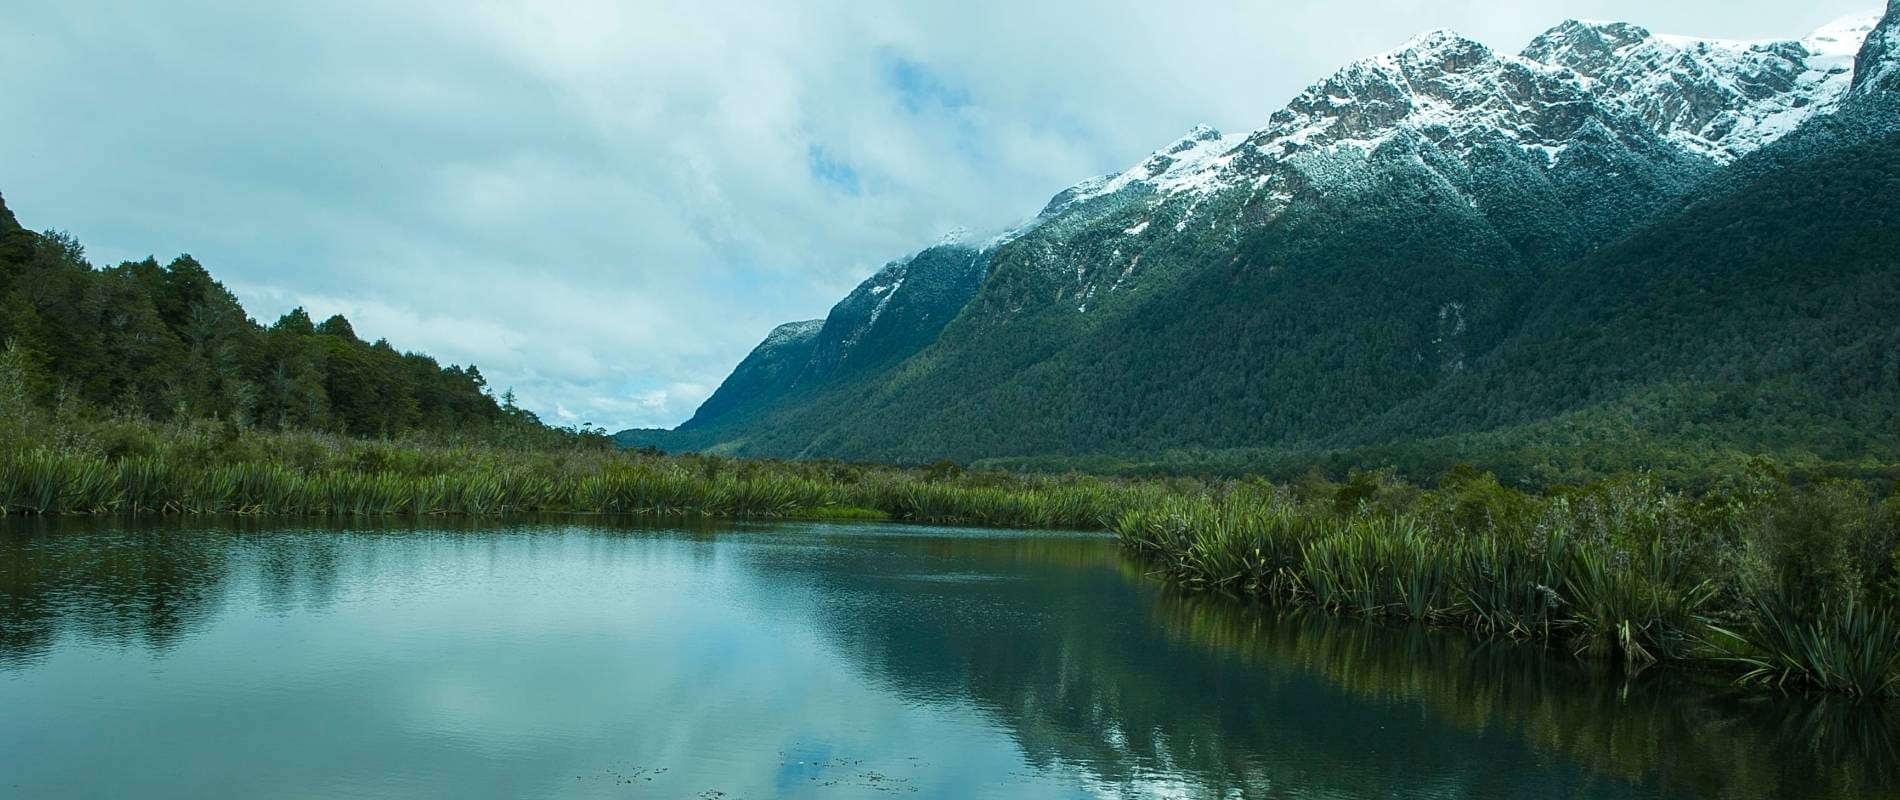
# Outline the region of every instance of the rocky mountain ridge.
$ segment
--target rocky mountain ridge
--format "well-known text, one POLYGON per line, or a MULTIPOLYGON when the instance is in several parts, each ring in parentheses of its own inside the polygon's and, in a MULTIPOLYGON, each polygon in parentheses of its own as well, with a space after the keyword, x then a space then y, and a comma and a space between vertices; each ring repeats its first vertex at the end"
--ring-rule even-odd
POLYGON ((1568 21, 1535 39, 1523 53, 1526 58, 1572 70, 1588 80, 1592 92, 1636 116, 1661 135, 1694 152, 1728 163, 1780 138, 1816 114, 1832 112, 1850 86, 1856 53, 1882 16, 1876 12, 1839 19, 1799 41, 1739 42, 1656 34, 1629 23, 1568 21))

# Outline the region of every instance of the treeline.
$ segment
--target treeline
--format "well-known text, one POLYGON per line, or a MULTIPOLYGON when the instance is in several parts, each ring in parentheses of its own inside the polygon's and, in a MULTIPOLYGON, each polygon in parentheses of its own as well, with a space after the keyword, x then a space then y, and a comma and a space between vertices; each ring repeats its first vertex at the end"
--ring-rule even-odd
POLYGON ((539 429, 539 420, 508 402, 498 402, 475 366, 444 366, 425 354, 400 352, 386 341, 364 342, 341 315, 317 322, 299 307, 266 327, 248 317, 233 295, 188 254, 162 265, 152 258, 97 270, 87 262, 82 246, 68 234, 25 230, 0 200, 0 337, 26 401, 39 405, 80 404, 98 414, 159 420, 219 419, 266 429, 308 429, 368 437, 386 437, 414 431, 454 432, 539 429))

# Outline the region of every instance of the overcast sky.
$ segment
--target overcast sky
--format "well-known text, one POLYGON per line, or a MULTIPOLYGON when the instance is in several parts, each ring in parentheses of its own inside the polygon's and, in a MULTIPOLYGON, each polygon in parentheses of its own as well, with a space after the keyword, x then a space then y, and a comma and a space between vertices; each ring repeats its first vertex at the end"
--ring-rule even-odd
POLYGON ((191 252, 267 324, 292 307, 349 315, 360 335, 480 368, 551 422, 592 422, 613 429, 681 422, 764 334, 779 322, 820 317, 862 277, 958 226, 990 232, 1032 215, 1055 192, 1088 176, 1123 169, 1202 121, 1232 133, 1255 128, 1296 93, 1349 61, 1393 47, 1421 31, 1445 26, 1511 52, 1563 18, 1624 19, 1661 31, 1733 38, 1796 38, 1873 0, 1699 0, 1113 3, 1098 0, 682 2, 85 2, 17 2, 0 16, 0 192, 27 227, 67 229, 86 245, 94 264, 191 252))

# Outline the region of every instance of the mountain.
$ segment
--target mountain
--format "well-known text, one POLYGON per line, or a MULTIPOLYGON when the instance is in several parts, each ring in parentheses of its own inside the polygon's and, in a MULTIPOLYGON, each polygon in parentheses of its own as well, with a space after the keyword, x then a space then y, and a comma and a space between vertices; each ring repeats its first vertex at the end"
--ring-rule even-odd
POLYGON ((835 305, 825 319, 784 324, 775 329, 744 360, 687 422, 674 431, 630 430, 615 435, 626 446, 660 445, 674 447, 715 441, 712 437, 757 418, 761 411, 792 398, 817 394, 837 383, 894 366, 935 341, 944 327, 957 315, 982 284, 989 262, 989 251, 967 246, 947 236, 945 241, 906 258, 891 262, 835 305))
POLYGON ((1830 131, 1810 141, 1798 134, 1757 157, 1782 163, 1753 180, 1724 186, 1552 277, 1531 305, 1536 309, 1506 341, 1453 382, 1364 426, 1350 440, 1376 452, 1350 457, 1446 467, 1456 460, 1507 461, 1520 472, 1555 479, 1632 466, 1691 473, 1714 457, 1772 453, 1801 464, 1900 461, 1900 326, 1900 227, 1900 133, 1891 131, 1843 141, 1830 131))
MULTIPOLYGON (((1122 172, 1085 181, 1056 195, 1036 218, 980 248, 954 254, 969 291, 940 293, 927 324, 873 330, 880 293, 897 291, 901 269, 886 268, 837 306, 824 325, 844 351, 881 354, 850 370, 817 346, 795 382, 748 395, 743 408, 644 437, 663 446, 758 455, 1111 463, 1165 459, 1301 460, 1451 438, 1500 453, 1510 432, 1625 401, 1643 376, 1694 382, 1715 355, 1747 361, 1769 351, 1689 339, 1733 330, 1714 319, 1730 300, 1705 269, 1702 283, 1675 278, 1694 266, 1663 269, 1658 240, 1752 242, 1734 227, 1774 213, 1799 181, 1819 181, 1791 221, 1843 199, 1826 177, 1843 170, 1843 151, 1869 157, 1870 126, 1836 119, 1882 119, 1893 30, 1892 14, 1845 19, 1799 41, 1740 43, 1659 35, 1627 23, 1564 22, 1512 56, 1447 31, 1433 31, 1316 82, 1250 134, 1233 138, 1201 126, 1122 172), (1602 337, 1602 331, 1569 327, 1615 323, 1674 335, 1613 368, 1549 355, 1569 339, 1602 337), (1641 300, 1663 305, 1626 320, 1615 312, 1641 300), (1650 264, 1649 280, 1627 275, 1628 264, 1650 264), (1517 376, 1535 379, 1523 392, 1503 392, 1517 376), (1719 215, 1714 197, 1746 198, 1719 215)), ((1793 448, 1801 435, 1750 438, 1716 420, 1682 442, 1793 448)), ((1843 260, 1825 275, 1866 277, 1875 295, 1847 315, 1880 305, 1879 265, 1843 260)), ((1806 229, 1783 232, 1823 259, 1845 246, 1806 229)), ((1766 280, 1779 274, 1752 259, 1729 274, 1766 280)), ((1815 356, 1841 340, 1819 336, 1815 356)))

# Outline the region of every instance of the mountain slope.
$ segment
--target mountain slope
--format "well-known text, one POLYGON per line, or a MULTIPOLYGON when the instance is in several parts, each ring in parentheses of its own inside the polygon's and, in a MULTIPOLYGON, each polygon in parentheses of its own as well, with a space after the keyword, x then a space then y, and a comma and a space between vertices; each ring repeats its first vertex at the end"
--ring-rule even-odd
POLYGON ((1581 466, 1599 469, 1678 462, 1685 469, 1716 451, 1777 453, 1801 461, 1900 460, 1900 326, 1900 227, 1900 135, 1890 133, 1816 149, 1791 141, 1806 152, 1755 181, 1666 217, 1554 277, 1538 294, 1535 313, 1499 347, 1441 390, 1370 425, 1353 437, 1361 445, 1421 440, 1443 456, 1495 462, 1508 451, 1535 449, 1545 478, 1563 475, 1581 466))
POLYGON ((731 415, 743 414, 748 409, 789 390, 797 381, 811 360, 824 320, 811 320, 781 324, 749 353, 714 393, 696 411, 694 416, 681 429, 690 429, 733 420, 731 415))
POLYGON ((1867 36, 1858 54, 1856 70, 1851 83, 1853 92, 1860 96, 1875 96, 1900 90, 1900 72, 1900 0, 1889 0, 1885 16, 1867 36))
MULTIPOLYGON (((1813 460, 1900 459, 1900 326, 1900 227, 1900 129, 1893 124, 1895 86, 1881 84, 1900 51, 1869 45, 1856 62, 1854 92, 1843 98, 1838 115, 1819 117, 1710 182, 1684 207, 1554 276, 1535 299, 1536 312, 1472 372, 1411 408, 1401 409, 1357 436, 1361 442, 1392 442, 1445 430, 1500 431, 1477 439, 1486 442, 1619 442, 1624 448, 1645 441, 1654 454, 1714 445, 1742 452, 1775 452, 1813 460)), ((1877 34, 1889 34, 1900 15, 1890 14, 1877 34)))
POLYGON ((780 325, 757 346, 688 421, 673 430, 638 429, 618 432, 614 439, 626 447, 656 446, 668 449, 734 449, 744 430, 755 427, 762 416, 781 406, 796 405, 890 369, 933 342, 982 285, 992 251, 970 247, 955 240, 960 233, 908 257, 891 262, 837 303, 825 319, 780 325))
POLYGON ((978 290, 985 276, 988 262, 986 253, 957 243, 944 243, 891 263, 867 280, 833 308, 816 337, 809 360, 798 377, 795 385, 818 385, 842 375, 884 367, 908 357, 933 342, 941 331, 978 290))

